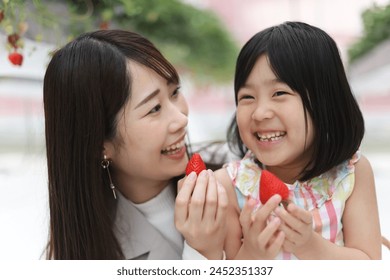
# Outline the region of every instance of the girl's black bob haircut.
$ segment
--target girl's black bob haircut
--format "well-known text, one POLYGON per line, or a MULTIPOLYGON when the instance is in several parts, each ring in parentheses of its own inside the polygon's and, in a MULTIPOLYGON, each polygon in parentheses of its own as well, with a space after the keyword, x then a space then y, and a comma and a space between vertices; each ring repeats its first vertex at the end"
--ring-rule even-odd
MULTIPOLYGON (((238 91, 245 83, 255 64, 261 55, 267 55, 269 63, 275 75, 300 95, 305 109, 305 118, 307 113, 312 119, 314 128, 313 157, 301 174, 299 180, 304 181, 320 175, 344 161, 350 159, 359 148, 364 135, 364 120, 356 100, 350 88, 336 43, 327 33, 316 27, 300 22, 287 22, 268 28, 256 34, 244 45, 237 59, 234 85, 236 105, 238 91)), ((248 151, 241 139, 235 118, 234 117, 228 130, 228 139, 230 148, 241 157, 248 151)))

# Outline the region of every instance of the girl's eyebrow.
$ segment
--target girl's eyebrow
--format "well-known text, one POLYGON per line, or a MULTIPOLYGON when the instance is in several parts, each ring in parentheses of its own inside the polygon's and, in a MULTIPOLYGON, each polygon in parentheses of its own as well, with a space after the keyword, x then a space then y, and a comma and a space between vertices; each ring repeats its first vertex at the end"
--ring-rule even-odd
POLYGON ((146 97, 139 103, 135 106, 135 110, 136 109, 141 106, 143 105, 152 99, 157 95, 160 93, 160 89, 157 89, 155 90, 146 97))
POLYGON ((275 79, 271 79, 267 82, 270 84, 287 84, 279 78, 273 78, 275 79))
MULTIPOLYGON (((268 79, 264 82, 268 85, 282 84, 286 84, 285 82, 278 78, 274 78, 272 79, 268 79)), ((242 87, 240 88, 246 88, 250 89, 256 87, 250 83, 244 83, 242 87)))

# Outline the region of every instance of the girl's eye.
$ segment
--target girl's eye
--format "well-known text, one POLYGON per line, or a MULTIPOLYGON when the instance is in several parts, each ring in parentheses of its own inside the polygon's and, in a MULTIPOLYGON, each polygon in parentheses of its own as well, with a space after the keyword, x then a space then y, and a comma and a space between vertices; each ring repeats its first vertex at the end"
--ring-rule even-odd
POLYGON ((242 100, 249 99, 253 99, 253 96, 249 95, 243 95, 245 94, 241 95, 240 95, 238 100, 241 101, 242 100))
POLYGON ((161 107, 161 105, 159 104, 157 105, 156 106, 151 109, 153 110, 150 110, 148 114, 156 113, 156 112, 160 111, 161 107))
POLYGON ((283 91, 278 91, 274 93, 274 96, 281 96, 287 94, 287 92, 283 91))

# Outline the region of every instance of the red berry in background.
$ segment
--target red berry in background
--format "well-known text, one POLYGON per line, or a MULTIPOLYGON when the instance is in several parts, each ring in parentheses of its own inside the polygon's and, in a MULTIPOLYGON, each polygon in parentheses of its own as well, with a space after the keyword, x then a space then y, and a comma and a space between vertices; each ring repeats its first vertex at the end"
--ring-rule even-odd
POLYGON ((0 24, 4 18, 4 11, 2 10, 0 10, 0 24))
POLYGON ((186 167, 185 173, 188 175, 193 171, 196 172, 196 173, 198 176, 200 172, 206 169, 205 163, 203 161, 200 155, 201 154, 196 153, 195 152, 189 161, 186 167))
POLYGON ((287 202, 289 197, 289 190, 287 187, 280 179, 270 172, 266 170, 262 170, 260 181, 260 188, 259 197, 262 204, 265 204, 268 200, 271 197, 276 194, 278 194, 282 197, 282 201, 283 201, 287 202))
POLYGON ((99 28, 102 30, 106 30, 109 29, 109 22, 105 21, 103 21, 99 24, 99 28))
POLYGON ((17 52, 18 51, 13 51, 15 52, 10 53, 8 57, 8 58, 13 65, 16 65, 21 66, 23 61, 23 55, 17 52))
POLYGON ((14 48, 17 48, 17 42, 19 41, 20 37, 17 33, 13 33, 13 34, 8 35, 8 40, 9 44, 12 44, 10 45, 14 48))

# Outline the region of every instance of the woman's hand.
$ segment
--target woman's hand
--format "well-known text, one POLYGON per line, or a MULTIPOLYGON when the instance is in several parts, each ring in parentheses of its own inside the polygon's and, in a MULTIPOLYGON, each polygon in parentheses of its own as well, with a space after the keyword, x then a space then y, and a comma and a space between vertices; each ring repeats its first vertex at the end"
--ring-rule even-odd
POLYGON ((280 195, 275 195, 268 200, 262 207, 253 212, 255 205, 255 200, 249 197, 240 215, 240 222, 243 234, 243 241, 240 250, 235 259, 274 259, 280 250, 283 244, 285 238, 284 233, 279 231, 279 227, 281 223, 280 219, 276 217, 269 219, 273 210, 277 208, 281 200, 280 195))
POLYGON ((299 207, 291 202, 285 210, 283 207, 278 207, 274 212, 283 222, 280 228, 285 234, 286 237, 283 245, 283 249, 287 252, 291 253, 296 254, 305 249, 309 244, 312 238, 313 234, 313 227, 312 216, 311 212, 299 207))
POLYGON ((195 171, 193 172, 179 182, 178 194, 176 198, 175 211, 175 224, 177 229, 184 237, 189 245, 200 253, 205 257, 209 259, 221 259, 223 255, 223 247, 226 234, 226 215, 228 203, 227 195, 225 190, 217 181, 212 170, 203 170, 197 178, 195 171))

